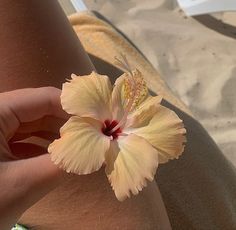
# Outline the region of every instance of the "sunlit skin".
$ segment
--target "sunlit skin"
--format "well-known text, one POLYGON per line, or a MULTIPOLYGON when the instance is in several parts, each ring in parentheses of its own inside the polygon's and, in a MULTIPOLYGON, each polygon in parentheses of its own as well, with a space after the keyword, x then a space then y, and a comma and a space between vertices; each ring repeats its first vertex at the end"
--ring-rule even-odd
POLYGON ((146 186, 148 181, 152 181, 156 172, 159 163, 164 163, 171 159, 179 158, 184 149, 185 135, 185 130, 182 122, 174 112, 161 105, 161 97, 157 96, 153 97, 149 95, 146 85, 141 73, 137 69, 133 71, 128 71, 118 78, 115 83, 113 89, 108 77, 104 75, 100 75, 94 72, 89 75, 81 77, 73 75, 71 80, 63 85, 61 100, 63 109, 70 114, 73 115, 60 130, 61 137, 53 142, 48 149, 53 162, 68 172, 74 173, 79 175, 84 174, 89 174, 98 170, 104 165, 106 174, 114 192, 118 200, 123 201, 132 194, 136 195, 146 186))

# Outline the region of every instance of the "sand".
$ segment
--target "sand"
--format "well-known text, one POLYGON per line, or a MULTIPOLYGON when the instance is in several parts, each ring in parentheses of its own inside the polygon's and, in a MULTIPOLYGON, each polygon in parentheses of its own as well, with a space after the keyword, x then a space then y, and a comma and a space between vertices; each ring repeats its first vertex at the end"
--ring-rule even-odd
MULTIPOLYGON (((109 1, 101 0, 84 0, 89 9, 97 11, 103 15, 127 36, 143 53, 159 72, 163 78, 175 94, 178 97, 190 108, 195 116, 203 125, 213 138, 227 158, 236 166, 236 99, 235 101, 236 90, 236 13, 229 12, 212 15, 206 15, 195 17, 186 17, 174 0, 151 0, 147 1, 139 0, 122 1, 118 0, 109 1)), ((66 0, 61 0, 63 7, 68 14, 72 13, 73 9, 66 0)))

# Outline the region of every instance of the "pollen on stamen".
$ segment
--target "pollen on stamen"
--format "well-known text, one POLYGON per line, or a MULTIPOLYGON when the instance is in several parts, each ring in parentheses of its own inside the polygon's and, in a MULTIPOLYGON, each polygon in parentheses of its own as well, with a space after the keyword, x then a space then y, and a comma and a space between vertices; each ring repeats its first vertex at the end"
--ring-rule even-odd
POLYGON ((137 69, 136 69, 130 73, 127 73, 127 76, 125 80, 124 81, 124 95, 126 99, 127 103, 128 104, 132 99, 132 104, 130 108, 130 111, 134 110, 143 100, 147 95, 148 91, 145 80, 144 79, 142 76, 141 72, 137 69))
POLYGON ((146 83, 143 77, 141 72, 137 69, 132 70, 130 65, 125 55, 121 54, 120 53, 120 58, 116 57, 115 58, 116 62, 115 62, 117 66, 124 70, 126 75, 124 81, 123 90, 124 88, 124 96, 126 100, 126 102, 125 106, 126 112, 130 112, 136 109, 148 94, 148 87, 147 89, 146 83))

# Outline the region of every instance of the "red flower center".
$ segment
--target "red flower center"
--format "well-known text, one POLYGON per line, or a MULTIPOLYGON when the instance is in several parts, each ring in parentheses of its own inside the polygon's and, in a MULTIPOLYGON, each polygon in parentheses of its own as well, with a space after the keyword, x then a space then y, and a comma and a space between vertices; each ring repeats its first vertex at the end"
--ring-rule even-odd
POLYGON ((111 120, 105 120, 103 124, 103 126, 101 130, 102 131, 104 135, 108 136, 112 136, 114 138, 112 139, 117 139, 119 135, 122 131, 121 128, 117 128, 115 131, 111 132, 114 127, 118 124, 118 121, 114 120, 110 121, 111 120))

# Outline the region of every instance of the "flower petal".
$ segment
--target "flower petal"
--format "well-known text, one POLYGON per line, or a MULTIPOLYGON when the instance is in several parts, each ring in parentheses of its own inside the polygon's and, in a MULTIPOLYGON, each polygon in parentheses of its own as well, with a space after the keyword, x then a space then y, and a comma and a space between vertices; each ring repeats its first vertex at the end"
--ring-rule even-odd
POLYGON ((130 197, 130 191, 135 195, 145 187, 147 183, 147 180, 152 181, 154 177, 156 170, 158 166, 158 154, 155 148, 144 139, 133 134, 123 137, 119 137, 116 144, 114 142, 111 150, 110 148, 109 154, 106 155, 106 162, 108 168, 109 166, 109 170, 106 170, 108 178, 111 184, 116 196, 118 200, 122 201, 128 197, 130 197), (114 166, 114 169, 109 173, 109 172, 114 166))
POLYGON ((82 117, 91 117, 102 121, 111 118, 110 105, 110 100, 112 88, 109 78, 107 76, 98 74, 94 72, 90 73, 92 74, 86 76, 80 77, 81 76, 72 75, 72 80, 63 84, 61 99, 62 106, 65 111, 70 114, 75 115, 82 117))
POLYGON ((120 151, 118 144, 118 142, 116 141, 111 141, 110 143, 110 147, 108 151, 106 152, 105 157, 105 165, 106 163, 105 171, 107 175, 110 175, 111 173, 114 169, 114 164, 117 157, 120 151))
POLYGON ((105 152, 109 149, 110 143, 109 138, 101 133, 101 123, 96 120, 87 118, 81 118, 76 116, 72 116, 60 130, 61 134, 61 138, 57 139, 49 146, 48 151, 51 155, 52 161, 68 172, 79 174, 88 174, 93 172, 99 170, 103 163, 105 158, 105 152))
POLYGON ((124 81, 126 74, 124 74, 120 76, 120 77, 116 79, 112 93, 112 107, 113 119, 117 120, 121 120, 123 116, 124 112, 125 99, 124 94, 124 81))
POLYGON ((156 97, 149 96, 134 112, 129 115, 126 124, 126 128, 130 127, 135 128, 146 126, 154 115, 155 115, 161 102, 162 98, 161 96, 154 96, 156 97))
POLYGON ((159 105, 155 115, 151 118, 146 126, 137 128, 133 128, 131 127, 124 132, 129 133, 133 133, 144 138, 150 143, 158 150, 159 158, 159 163, 166 163, 169 159, 173 159, 177 158, 181 155, 184 150, 184 142, 186 142, 186 139, 185 135, 186 131, 183 126, 182 120, 178 117, 176 113, 169 109, 161 105, 159 105))

